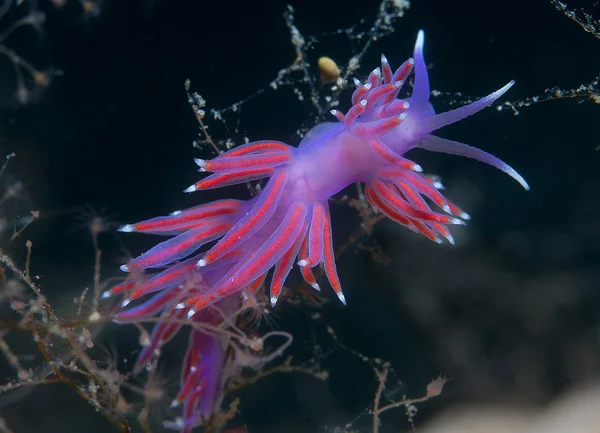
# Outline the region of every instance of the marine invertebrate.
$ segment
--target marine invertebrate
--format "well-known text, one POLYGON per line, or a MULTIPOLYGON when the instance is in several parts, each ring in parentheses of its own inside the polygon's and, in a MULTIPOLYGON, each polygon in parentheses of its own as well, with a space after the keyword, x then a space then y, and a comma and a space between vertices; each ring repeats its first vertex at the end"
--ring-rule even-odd
MULTIPOLYGON (((147 362, 180 328, 186 320, 219 326, 242 305, 242 291, 256 292, 272 267, 274 271, 270 284, 270 301, 275 304, 282 290, 284 282, 296 260, 306 282, 319 289, 311 268, 323 263, 328 280, 340 300, 346 302, 336 269, 332 238, 332 226, 327 200, 353 182, 366 183, 365 193, 371 205, 393 220, 438 243, 443 238, 454 243, 448 224, 463 224, 469 216, 444 196, 428 178, 421 175, 422 168, 403 154, 415 148, 469 157, 496 167, 511 176, 528 190, 528 184, 514 169, 487 152, 464 144, 431 135, 433 131, 465 118, 492 104, 512 86, 513 81, 479 101, 438 115, 429 102, 430 88, 423 54, 424 32, 418 35, 413 59, 406 60, 394 73, 385 55, 364 84, 357 80, 351 108, 345 114, 331 110, 338 122, 321 123, 310 130, 297 149, 279 141, 256 141, 233 149, 212 160, 195 159, 201 171, 214 173, 184 190, 190 192, 217 188, 258 179, 269 178, 261 194, 247 201, 225 199, 122 227, 122 232, 139 232, 174 236, 120 267, 131 277, 106 293, 105 297, 125 293, 122 306, 151 294, 143 303, 118 313, 116 318, 120 323, 156 315, 177 320, 162 322, 155 327, 151 340, 140 356, 138 363, 147 362), (408 100, 398 99, 399 92, 414 68, 414 91, 408 100), (143 270, 167 267, 149 279, 137 278, 143 270), (203 245, 219 240, 205 252, 196 253, 203 245), (433 211, 430 202, 444 212, 433 211)), ((186 431, 203 416, 208 416, 218 402, 221 367, 226 345, 224 337, 195 329, 192 336, 182 375, 181 392, 176 401, 184 403, 184 417, 180 427, 186 431)))

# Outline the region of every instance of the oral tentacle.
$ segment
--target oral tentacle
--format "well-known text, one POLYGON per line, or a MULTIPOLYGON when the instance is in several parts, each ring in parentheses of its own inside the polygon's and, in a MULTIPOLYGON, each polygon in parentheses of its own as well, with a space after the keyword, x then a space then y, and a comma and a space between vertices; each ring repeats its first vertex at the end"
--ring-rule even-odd
POLYGON ((491 154, 482 150, 466 144, 434 136, 427 136, 423 141, 418 144, 418 147, 430 151, 455 155, 461 156, 477 160, 492 166, 504 172, 517 181, 526 190, 531 189, 524 178, 515 170, 503 161, 491 154))

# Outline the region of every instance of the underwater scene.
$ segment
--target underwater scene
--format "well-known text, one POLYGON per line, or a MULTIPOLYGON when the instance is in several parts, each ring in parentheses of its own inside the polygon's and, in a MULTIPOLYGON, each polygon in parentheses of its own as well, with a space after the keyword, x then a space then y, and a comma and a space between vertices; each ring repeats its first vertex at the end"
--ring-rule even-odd
POLYGON ((421 0, 210 2, 187 0, 0 0, 0 433, 392 433, 592 433, 600 431, 600 176, 600 1, 510 0, 503 2, 421 0))

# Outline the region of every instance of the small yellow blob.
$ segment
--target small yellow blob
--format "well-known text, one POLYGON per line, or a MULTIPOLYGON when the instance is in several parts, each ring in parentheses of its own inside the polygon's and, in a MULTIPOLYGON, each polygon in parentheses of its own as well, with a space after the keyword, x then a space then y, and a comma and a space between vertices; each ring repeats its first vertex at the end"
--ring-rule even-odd
POLYGON ((318 59, 318 66, 321 79, 323 83, 335 83, 340 76, 340 71, 336 63, 331 58, 323 56, 318 59))
POLYGON ((33 72, 33 77, 35 84, 42 86, 48 86, 50 83, 50 79, 48 75, 46 73, 38 71, 33 72))

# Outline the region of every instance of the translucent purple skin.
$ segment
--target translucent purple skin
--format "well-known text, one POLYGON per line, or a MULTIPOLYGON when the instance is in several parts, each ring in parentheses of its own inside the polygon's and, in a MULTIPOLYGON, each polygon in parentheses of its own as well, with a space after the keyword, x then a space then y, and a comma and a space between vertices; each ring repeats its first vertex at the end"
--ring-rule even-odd
MULTIPOLYGON (((442 195, 436 182, 422 175, 420 166, 402 155, 414 148, 468 157, 487 163, 510 175, 528 190, 528 185, 516 171, 493 155, 471 146, 431 135, 433 131, 469 116, 492 104, 512 86, 513 81, 480 101, 437 115, 429 102, 430 89, 423 51, 424 33, 420 31, 413 56, 394 72, 383 55, 381 66, 370 74, 366 83, 356 82, 357 88, 352 97, 352 106, 346 114, 331 110, 339 122, 319 124, 309 131, 297 149, 277 141, 259 141, 237 147, 212 160, 195 160, 201 171, 214 172, 184 191, 191 192, 271 177, 259 195, 247 201, 225 199, 122 227, 122 232, 140 232, 173 236, 120 268, 130 274, 126 281, 107 292, 104 298, 124 293, 123 310, 114 318, 123 324, 158 315, 165 320, 155 327, 150 343, 140 354, 138 364, 145 364, 175 335, 185 320, 217 329, 234 321, 247 295, 260 289, 270 269, 275 267, 270 284, 270 301, 275 306, 287 276, 296 261, 305 280, 316 289, 320 289, 311 269, 323 263, 326 276, 339 299, 346 302, 336 270, 328 203, 330 197, 355 182, 365 183, 365 196, 372 206, 391 219, 435 242, 454 241, 447 225, 464 223, 469 216, 442 195), (399 100, 398 95, 414 66, 414 91, 409 100, 399 100), (197 253, 203 244, 221 239, 205 252, 197 253), (153 276, 142 275, 146 269, 165 268, 153 276), (443 210, 438 214, 431 206, 443 210)), ((183 419, 176 427, 187 433, 203 417, 209 417, 220 403, 226 349, 229 337, 223 332, 204 332, 196 327, 192 334, 182 373, 181 392, 174 403, 183 403, 183 419)))
MULTIPOLYGON (((290 183, 299 185, 296 197, 304 197, 312 193, 317 199, 324 200, 356 181, 368 183, 377 176, 384 163, 367 145, 364 137, 358 136, 343 124, 337 123, 324 123, 313 128, 295 152, 295 162, 292 173, 300 180, 291 179, 290 183)), ((414 53, 414 66, 415 76, 413 92, 402 123, 386 133, 379 135, 379 139, 396 154, 401 155, 414 148, 421 148, 432 151, 469 157, 491 165, 505 172, 518 181, 526 189, 530 189, 524 179, 512 168, 491 154, 470 146, 430 135, 432 131, 456 122, 477 112, 493 103, 513 85, 513 80, 497 91, 473 103, 454 110, 436 115, 429 101, 430 90, 427 70, 423 55, 424 32, 420 31, 414 53)), ((373 115, 383 103, 371 106, 369 115, 361 117, 358 122, 371 122, 378 119, 373 115)))

